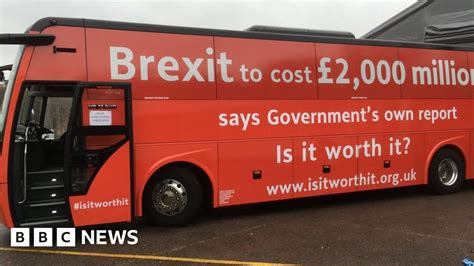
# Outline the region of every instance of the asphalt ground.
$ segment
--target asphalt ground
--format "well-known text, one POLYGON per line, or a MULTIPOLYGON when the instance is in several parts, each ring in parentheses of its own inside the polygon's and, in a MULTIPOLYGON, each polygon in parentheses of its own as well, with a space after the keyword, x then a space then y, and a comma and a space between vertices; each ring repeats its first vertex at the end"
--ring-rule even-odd
POLYGON ((462 191, 456 194, 444 196, 430 195, 424 187, 407 188, 357 193, 217 209, 208 211, 192 225, 180 228, 163 228, 151 227, 139 220, 131 224, 119 224, 90 227, 86 229, 111 229, 115 230, 132 229, 138 230, 139 241, 137 245, 79 245, 74 248, 43 248, 9 249, 10 239, 9 229, 0 228, 0 265, 14 265, 99 264, 103 265, 150 264, 181 265, 267 263, 329 265, 461 265, 464 258, 474 260, 474 182, 469 182, 462 191))

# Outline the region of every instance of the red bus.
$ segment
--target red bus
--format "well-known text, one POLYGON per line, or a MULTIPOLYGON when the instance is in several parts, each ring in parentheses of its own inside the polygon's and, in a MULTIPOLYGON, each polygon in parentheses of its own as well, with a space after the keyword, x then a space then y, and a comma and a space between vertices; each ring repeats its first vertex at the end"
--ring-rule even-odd
POLYGON ((349 33, 275 29, 258 26, 246 31, 230 31, 63 18, 46 18, 38 21, 24 34, 0 34, 0 44, 21 44, 17 60, 13 65, 3 102, 1 115, 0 206, 2 221, 7 227, 63 225, 78 226, 128 221, 143 216, 155 225, 182 225, 188 223, 204 207, 218 207, 341 193, 420 185, 429 185, 435 193, 446 194, 458 191, 464 180, 474 177, 473 142, 474 53, 472 48, 450 45, 356 39, 349 33))

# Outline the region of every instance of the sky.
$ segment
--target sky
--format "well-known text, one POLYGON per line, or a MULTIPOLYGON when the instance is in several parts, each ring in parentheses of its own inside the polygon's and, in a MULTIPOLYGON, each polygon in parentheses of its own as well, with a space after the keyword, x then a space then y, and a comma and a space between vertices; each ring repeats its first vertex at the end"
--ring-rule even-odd
MULTIPOLYGON (((169 25, 239 30, 243 30, 253 25, 264 25, 329 30, 349 31, 359 37, 415 2, 415 0, 322 0, 304 1, 300 0, 286 1, 279 0, 267 1, 261 0, 247 1, 225 1, 209 0, 205 1, 163 0, 148 1, 138 0, 93 0, 54 0, 0 0, 0 33, 22 33, 39 18, 52 16, 86 18, 169 25)), ((17 47, 13 46, 0 46, 0 66, 12 63, 15 57, 17 47)))

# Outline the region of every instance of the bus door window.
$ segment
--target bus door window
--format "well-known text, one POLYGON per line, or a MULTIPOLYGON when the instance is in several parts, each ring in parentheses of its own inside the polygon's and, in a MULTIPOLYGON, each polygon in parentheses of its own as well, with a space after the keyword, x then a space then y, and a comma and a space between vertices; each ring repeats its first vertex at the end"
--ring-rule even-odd
MULTIPOLYGON (((95 89, 89 88, 84 91, 82 99, 82 106, 85 107, 82 111, 82 115, 84 123, 84 126, 125 126, 125 120, 124 91, 116 89, 95 89)), ((87 149, 99 149, 107 147, 117 143, 124 139, 125 135, 92 135, 90 136, 86 136, 87 149)))
POLYGON ((80 102, 78 118, 73 129, 71 177, 72 183, 72 192, 75 194, 82 194, 86 192, 91 183, 93 178, 98 172, 107 159, 127 138, 124 129, 126 125, 125 108, 125 93, 124 89, 106 88, 84 88, 82 94, 80 102))

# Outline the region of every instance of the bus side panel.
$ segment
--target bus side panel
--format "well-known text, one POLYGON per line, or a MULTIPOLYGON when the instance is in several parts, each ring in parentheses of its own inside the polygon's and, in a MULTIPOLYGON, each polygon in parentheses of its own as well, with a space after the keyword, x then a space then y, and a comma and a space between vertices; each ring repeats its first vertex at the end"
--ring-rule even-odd
MULTIPOLYGON (((473 160, 469 160, 470 164, 469 162, 470 170, 466 173, 470 173, 465 177, 468 179, 474 179, 474 162, 473 160)), ((474 52, 469 52, 468 54, 467 52, 469 68, 471 69, 471 72, 474 67, 474 52)), ((470 148, 471 146, 470 153, 470 159, 474 153, 474 131, 471 131, 470 136, 470 148)), ((474 99, 474 80, 473 73, 471 73, 471 95, 474 99)), ((474 105, 471 104, 471 114, 473 114, 474 112, 474 105)))
POLYGON ((132 82, 132 95, 134 99, 216 99, 216 89, 214 73, 213 37, 206 36, 186 35, 144 32, 86 28, 87 40, 87 57, 89 81, 109 81, 132 82))
POLYGON ((468 59, 469 68, 471 69, 471 96, 474 98, 474 79, 473 75, 474 75, 472 71, 473 71, 472 69, 474 69, 474 52, 469 52, 467 53, 468 59))
POLYGON ((38 46, 34 48, 34 52, 28 72, 27 80, 50 80, 83 81, 87 80, 86 67, 85 28, 75 27, 54 26, 46 29, 42 34, 52 34, 56 36, 56 40, 52 45, 46 46, 38 46), (65 48, 70 49, 65 52, 65 48))
POLYGON ((358 137, 358 144, 369 147, 367 150, 362 151, 358 161, 359 165, 359 172, 364 176, 373 176, 375 183, 359 184, 358 191, 409 186, 424 184, 424 160, 420 159, 424 156, 425 134, 388 134, 386 135, 366 135, 358 137))
MULTIPOLYGON (((190 163, 202 169, 207 175, 211 184, 213 192, 218 191, 218 184, 217 180, 218 174, 217 143, 193 143, 171 144, 136 144, 134 152, 135 160, 135 192, 136 202, 135 209, 137 217, 142 215, 142 198, 144 189, 149 179, 162 167, 170 163, 183 162, 190 163)), ((216 207, 217 198, 217 194, 213 193, 213 199, 214 207, 216 207)))
POLYGON ((356 175, 357 171, 357 158, 353 156, 345 158, 342 150, 336 147, 354 147, 357 143, 357 137, 353 136, 343 136, 339 137, 329 137, 298 139, 294 139, 294 183, 304 183, 303 190, 295 193, 294 197, 304 197, 331 194, 349 192, 355 192, 357 188, 354 182, 348 183, 348 180, 356 175), (328 150, 331 155, 328 157, 328 150))
POLYGON ((195 101, 191 100, 181 101, 134 100, 133 103, 133 123, 134 143, 138 144, 149 143, 156 143, 184 141, 193 141, 214 140, 219 139, 219 133, 217 101, 195 101))
POLYGON ((317 99, 317 88, 314 44, 283 41, 278 41, 247 39, 227 38, 215 37, 216 58, 224 54, 233 61, 226 68, 216 65, 218 99, 266 99, 317 99))
MULTIPOLYGON (((467 54, 469 67, 471 70, 471 97, 473 97, 474 99, 474 72, 472 72, 474 67, 474 52, 468 52, 467 54)), ((468 173, 466 177, 468 179, 474 179, 474 162, 473 160, 469 160, 469 169, 468 173)), ((470 156, 469 156, 471 159, 473 154, 474 156, 474 131, 470 131, 470 148, 471 146, 470 152, 470 156)), ((471 104, 471 111, 470 109, 471 114, 474 114, 474 105, 471 104)))
MULTIPOLYGON (((466 174, 466 179, 474 179, 474 162, 471 160, 468 161, 469 169, 469 171, 466 171, 467 175, 466 174)), ((469 158, 473 158, 472 157, 474 154, 474 144, 473 146, 474 140, 474 131, 470 131, 470 143, 469 158)))
POLYGON ((328 136, 337 135, 362 134, 383 134, 402 130, 407 132, 453 130, 467 129, 471 127, 472 115, 471 99, 448 99, 441 101, 437 99, 425 99, 421 100, 373 100, 369 101, 355 100, 328 100, 322 101, 308 100, 294 101, 288 100, 260 101, 256 100, 178 101, 158 101, 148 100, 134 101, 134 143, 156 143, 183 141, 238 140, 261 138, 311 137, 324 135, 328 136), (341 113, 349 114, 354 112, 358 117, 353 121, 343 121, 341 113), (339 115, 339 119, 330 115, 339 115))
POLYGON ((415 99, 438 98, 442 98, 446 99, 453 98, 471 98, 471 90, 469 84, 461 85, 453 81, 451 70, 452 66, 450 62, 454 63, 454 68, 458 69, 461 68, 467 69, 468 67, 466 52, 441 50, 404 48, 399 48, 399 58, 405 65, 407 72, 406 80, 402 86, 402 97, 415 99))
MULTIPOLYGON (((14 86, 12 92, 5 122, 5 126, 3 136, 0 164, 1 173, 0 174, 0 184, 7 184, 9 173, 8 171, 9 167, 9 154, 13 124, 13 121, 22 83, 25 80, 29 65, 34 49, 33 47, 25 47, 22 58, 19 64, 15 81, 9 81, 14 82, 14 86)), ((0 208, 2 211, 1 215, 2 223, 7 227, 13 227, 13 223, 11 213, 9 202, 9 191, 7 185, 2 185, 2 189, 0 197, 0 208)))
POLYGON ((456 147, 460 150, 465 161, 465 167, 466 177, 469 176, 470 171, 472 163, 470 163, 470 133, 466 131, 459 132, 445 132, 427 133, 426 136, 425 155, 426 160, 425 165, 425 184, 428 183, 428 175, 429 165, 432 158, 437 151, 444 146, 448 145, 452 145, 456 147))
POLYGON ((247 141, 225 142, 219 144, 219 206, 224 206, 293 198, 293 189, 288 187, 286 189, 279 186, 291 185, 293 178, 293 160, 291 155, 293 148, 293 140, 261 140, 247 141))
POLYGON ((9 204, 8 191, 8 185, 6 184, 0 184, 0 223, 4 225, 9 228, 14 226, 13 225, 12 218, 10 212, 9 204))
POLYGON ((374 67, 382 63, 388 68, 393 65, 398 58, 398 53, 397 48, 389 47, 381 47, 354 45, 332 44, 315 44, 318 63, 319 61, 321 70, 318 77, 320 83, 318 87, 319 99, 342 99, 361 98, 376 99, 399 98, 401 94, 399 85, 392 81, 382 85, 378 79, 369 85, 364 83, 362 79, 362 71, 369 72, 370 64, 363 65, 368 58, 373 63, 374 67), (352 81, 348 77, 353 77, 352 81))

